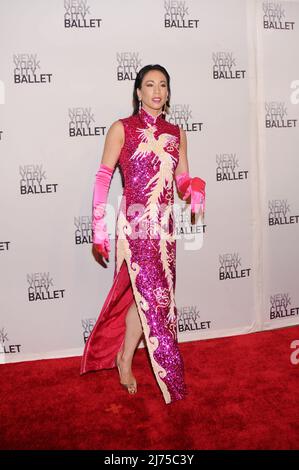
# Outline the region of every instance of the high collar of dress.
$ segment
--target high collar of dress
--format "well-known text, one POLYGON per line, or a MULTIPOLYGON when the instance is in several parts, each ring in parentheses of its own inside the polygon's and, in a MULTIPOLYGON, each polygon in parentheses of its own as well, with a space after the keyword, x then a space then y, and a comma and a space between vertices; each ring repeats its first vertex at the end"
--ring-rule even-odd
POLYGON ((162 110, 161 113, 159 115, 155 116, 154 116, 148 112, 142 107, 141 107, 138 112, 140 118, 145 124, 149 125, 153 125, 160 121, 162 119, 162 110))

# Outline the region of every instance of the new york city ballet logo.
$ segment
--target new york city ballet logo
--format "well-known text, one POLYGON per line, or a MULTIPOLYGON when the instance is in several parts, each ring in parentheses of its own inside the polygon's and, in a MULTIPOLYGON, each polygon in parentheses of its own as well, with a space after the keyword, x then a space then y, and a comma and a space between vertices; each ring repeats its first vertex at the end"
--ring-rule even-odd
POLYGON ((96 125, 94 115, 91 107, 78 107, 74 108, 68 108, 69 122, 69 137, 80 137, 101 136, 105 135, 106 126, 102 126, 96 125))
POLYGON ((83 319, 82 318, 81 323, 83 330, 83 338, 84 344, 86 343, 96 323, 96 318, 86 318, 88 319, 83 319))
POLYGON ((205 321, 201 320, 199 310, 197 306, 190 305, 184 306, 178 309, 177 308, 178 314, 178 330, 180 333, 182 332, 203 331, 211 328, 211 320, 207 320, 205 321))
POLYGON ((91 13, 90 6, 86 0, 64 0, 64 7, 65 11, 64 16, 64 24, 65 28, 100 28, 102 24, 102 19, 98 18, 91 18, 91 13))
POLYGON ((278 318, 297 317, 299 316, 299 307, 291 307, 291 298, 289 293, 278 293, 280 294, 270 295, 270 312, 269 317, 271 321, 278 318))
POLYGON ((275 199, 268 201, 268 206, 269 210, 268 221, 269 226, 284 225, 297 224, 299 219, 299 215, 290 215, 290 205, 287 199, 275 199))
POLYGON ((16 343, 10 341, 7 331, 2 327, 0 329, 0 363, 4 363, 5 362, 4 355, 20 353, 21 351, 21 344, 14 344, 16 343))
POLYGON ((38 272, 34 273, 27 273, 28 291, 28 301, 58 300, 64 298, 65 289, 54 289, 53 277, 50 277, 50 272, 38 272))
POLYGON ((263 10, 263 29, 286 30, 294 30, 295 21, 286 21, 286 15, 285 4, 284 6, 279 2, 263 2, 262 6, 263 10))
POLYGON ((46 172, 43 168, 43 164, 30 164, 26 165, 19 165, 19 172, 21 177, 20 182, 20 191, 21 195, 35 194, 33 195, 48 193, 56 193, 58 185, 57 183, 47 183, 46 181, 47 179, 46 172))
POLYGON ((117 68, 117 81, 135 80, 139 69, 142 67, 142 62, 138 52, 133 51, 129 52, 116 52, 117 68))
POLYGON ((41 73, 40 69, 41 69, 40 61, 37 56, 37 54, 22 53, 22 54, 13 54, 14 71, 13 69, 14 77, 14 84, 46 84, 51 83, 52 79, 52 73, 41 73))
POLYGON ((174 0, 165 0, 164 3, 165 12, 164 17, 164 28, 171 28, 190 29, 190 28, 194 29, 199 27, 199 19, 195 19, 189 18, 189 7, 186 1, 174 0))
POLYGON ((75 244, 77 245, 88 244, 92 243, 92 217, 90 216, 77 216, 79 217, 74 217, 75 233, 75 244))
POLYGON ((287 117, 288 113, 287 107, 284 102, 273 101, 269 102, 265 102, 265 128, 295 128, 297 125, 297 119, 287 117))
POLYGON ((236 153, 225 153, 221 154, 216 154, 216 181, 228 181, 243 180, 247 180, 248 176, 248 170, 239 170, 239 162, 237 158, 236 153))
POLYGON ((191 106, 188 104, 172 104, 170 108, 170 112, 167 116, 167 121, 175 125, 179 125, 182 129, 188 132, 200 132, 203 127, 203 122, 194 121, 191 106))
POLYGON ((8 251, 10 247, 10 243, 12 242, 8 241, 0 241, 0 253, 4 251, 8 251))
POLYGON ((233 280, 241 278, 246 278, 250 276, 251 268, 242 268, 241 259, 238 253, 228 253, 219 255, 219 280, 226 280, 230 279, 233 280))
POLYGON ((245 79, 246 70, 238 68, 236 60, 232 51, 217 51, 212 53, 213 69, 212 67, 213 73, 213 79, 245 79))
POLYGON ((197 217, 192 224, 191 221, 191 205, 185 206, 185 207, 181 204, 173 204, 174 224, 174 235, 175 239, 184 239, 184 249, 189 251, 201 249, 203 241, 203 236, 206 232, 208 226, 200 221, 202 220, 197 217))

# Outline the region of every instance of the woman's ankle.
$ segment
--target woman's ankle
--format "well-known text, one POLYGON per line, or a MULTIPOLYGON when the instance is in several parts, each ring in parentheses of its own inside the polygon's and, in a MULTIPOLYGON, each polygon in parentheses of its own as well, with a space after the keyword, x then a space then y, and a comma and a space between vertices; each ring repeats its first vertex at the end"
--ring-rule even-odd
POLYGON ((121 362, 125 365, 130 365, 131 367, 132 361, 132 356, 127 356, 127 355, 123 353, 119 358, 121 362))

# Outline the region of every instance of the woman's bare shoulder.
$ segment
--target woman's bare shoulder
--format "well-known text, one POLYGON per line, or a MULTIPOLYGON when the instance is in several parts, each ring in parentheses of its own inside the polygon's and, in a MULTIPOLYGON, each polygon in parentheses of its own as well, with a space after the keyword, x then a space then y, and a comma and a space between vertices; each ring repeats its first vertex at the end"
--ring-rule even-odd
POLYGON ((120 131, 124 128, 123 123, 121 119, 119 119, 115 121, 111 124, 110 129, 111 129, 116 132, 119 131, 120 131))
POLYGON ((124 140, 124 126, 121 120, 117 120, 113 122, 109 128, 108 132, 110 136, 119 140, 122 141, 124 140))

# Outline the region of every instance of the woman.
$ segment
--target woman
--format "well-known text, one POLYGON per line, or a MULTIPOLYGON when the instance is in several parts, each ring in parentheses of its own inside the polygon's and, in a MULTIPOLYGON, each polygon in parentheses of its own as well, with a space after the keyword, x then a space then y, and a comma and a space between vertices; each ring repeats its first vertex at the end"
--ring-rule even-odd
POLYGON ((110 243, 107 234, 105 221, 107 196, 113 171, 118 163, 124 178, 124 190, 117 218, 114 280, 96 323, 88 340, 83 354, 80 373, 118 366, 120 382, 131 393, 137 393, 137 383, 132 371, 132 362, 134 353, 143 334, 155 375, 166 404, 185 397, 186 392, 183 361, 178 347, 177 336, 177 312, 174 295, 176 275, 175 271, 176 245, 174 229, 173 204, 174 200, 173 187, 174 178, 184 199, 191 197, 192 211, 204 210, 205 194, 205 182, 199 178, 190 178, 188 171, 186 134, 180 127, 165 120, 166 109, 170 106, 170 77, 165 68, 157 64, 143 67, 136 77, 133 96, 134 110, 132 116, 114 121, 107 134, 101 164, 96 176, 93 198, 93 242, 96 249, 104 258, 109 259, 110 243))

